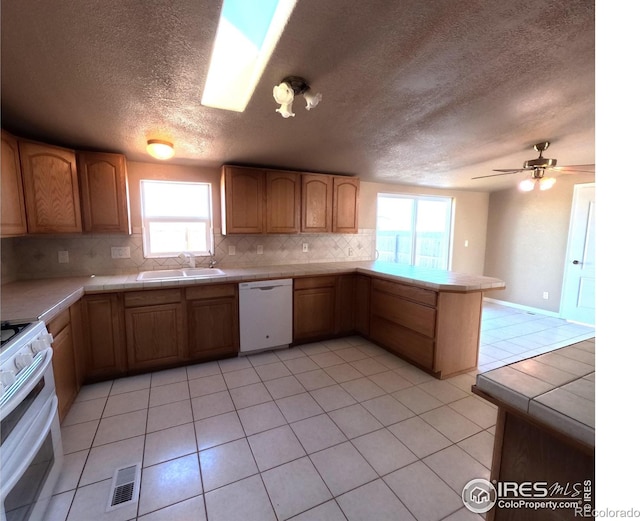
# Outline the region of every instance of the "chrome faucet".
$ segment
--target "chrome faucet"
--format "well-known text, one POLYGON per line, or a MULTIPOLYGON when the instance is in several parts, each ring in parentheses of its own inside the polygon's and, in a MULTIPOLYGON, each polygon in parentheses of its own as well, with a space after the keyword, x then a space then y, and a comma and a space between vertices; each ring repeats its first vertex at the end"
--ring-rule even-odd
POLYGON ((213 268, 217 263, 217 262, 214 258, 213 254, 211 250, 208 250, 210 257, 209 268, 213 268))
POLYGON ((189 267, 191 268, 195 268, 195 258, 192 253, 188 252, 183 252, 178 255, 179 259, 188 261, 189 267))

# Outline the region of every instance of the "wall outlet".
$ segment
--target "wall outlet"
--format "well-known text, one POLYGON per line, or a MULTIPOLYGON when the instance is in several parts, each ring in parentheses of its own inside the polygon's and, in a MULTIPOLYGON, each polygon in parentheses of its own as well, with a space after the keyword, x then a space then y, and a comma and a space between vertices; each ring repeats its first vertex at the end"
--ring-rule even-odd
POLYGON ((112 259, 123 259, 130 258, 130 248, 128 247, 111 247, 111 255, 112 259))
POLYGON ((257 253, 258 255, 262 255, 263 253, 263 245, 258 245, 257 248, 257 253))
POLYGON ((232 256, 236 255, 236 246, 234 245, 229 245, 228 250, 228 255, 232 256))
POLYGON ((69 263, 69 252, 67 251, 58 251, 58 262, 61 263, 69 263))
POLYGON ((542 297, 544 300, 548 300, 549 298, 549 293, 545 291, 545 293, 544 291, 542 297))
POLYGON ((309 247, 308 243, 303 243, 302 246, 302 252, 307 253, 309 251, 309 247))

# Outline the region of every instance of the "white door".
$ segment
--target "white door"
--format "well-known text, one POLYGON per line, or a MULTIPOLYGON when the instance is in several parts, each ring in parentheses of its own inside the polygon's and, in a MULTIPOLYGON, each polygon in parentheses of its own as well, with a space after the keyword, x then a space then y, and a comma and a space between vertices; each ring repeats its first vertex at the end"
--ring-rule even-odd
POLYGON ((596 217, 595 204, 595 184, 584 184, 574 186, 574 192, 567 250, 566 266, 564 278, 561 316, 567 320, 595 326, 595 221, 596 217))

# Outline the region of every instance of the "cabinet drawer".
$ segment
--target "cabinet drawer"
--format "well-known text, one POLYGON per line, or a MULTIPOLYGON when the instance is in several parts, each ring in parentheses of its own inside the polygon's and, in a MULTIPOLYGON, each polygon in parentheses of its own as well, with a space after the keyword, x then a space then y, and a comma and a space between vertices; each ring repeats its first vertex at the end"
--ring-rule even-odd
POLYGON ((378 279, 373 279, 373 289, 376 290, 392 294, 429 306, 436 307, 437 303, 437 292, 430 290, 392 282, 378 279))
POLYGON ((319 277, 308 277, 298 278, 294 279, 294 290, 315 288, 326 287, 335 287, 336 283, 336 276, 321 276, 319 277))
POLYGON ((371 301, 371 309, 372 315, 379 317, 383 317, 389 321, 403 326, 426 336, 433 338, 435 337, 435 332, 436 312, 435 308, 422 305, 402 298, 395 295, 374 290, 371 301))
POLYGON ((132 307, 154 305, 181 302, 181 289, 167 289, 165 290, 153 290, 125 293, 124 298, 124 303, 125 307, 132 307))
POLYGON ((215 298, 228 297, 234 297, 236 294, 236 284, 221 284, 217 285, 192 287, 186 288, 186 299, 191 300, 215 298))
POLYGON ((70 322, 70 313, 68 307, 60 313, 47 324, 47 329, 55 338, 70 322))
POLYGON ((427 369, 432 370, 433 368, 434 344, 433 340, 417 333, 414 331, 377 317, 376 319, 371 321, 370 330, 371 339, 393 350, 398 354, 427 369))

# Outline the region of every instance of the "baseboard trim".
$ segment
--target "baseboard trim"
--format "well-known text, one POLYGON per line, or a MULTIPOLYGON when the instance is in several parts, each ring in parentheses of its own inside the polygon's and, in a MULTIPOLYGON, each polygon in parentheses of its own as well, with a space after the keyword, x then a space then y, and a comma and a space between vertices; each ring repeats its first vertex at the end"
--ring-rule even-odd
POLYGON ((530 306, 526 306, 510 302, 492 298, 484 297, 483 300, 484 301, 490 302, 525 311, 530 312, 534 314, 543 315, 556 318, 562 318, 558 312, 554 312, 538 308, 535 308, 530 306))

